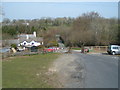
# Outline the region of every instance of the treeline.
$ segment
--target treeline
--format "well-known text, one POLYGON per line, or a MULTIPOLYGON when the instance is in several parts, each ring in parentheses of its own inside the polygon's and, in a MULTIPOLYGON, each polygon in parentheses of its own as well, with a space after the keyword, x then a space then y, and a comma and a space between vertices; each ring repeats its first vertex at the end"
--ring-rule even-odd
POLYGON ((116 44, 120 44, 120 32, 118 28, 119 27, 120 27, 118 24, 118 20, 116 18, 112 18, 108 19, 100 16, 98 13, 94 12, 88 12, 90 13, 85 13, 80 16, 76 18, 65 18, 67 17, 61 18, 45 18, 30 20, 14 20, 10 21, 9 19, 4 19, 2 23, 2 33, 3 39, 16 38, 17 33, 18 34, 25 33, 33 33, 33 31, 35 31, 37 32, 37 36, 41 37, 45 37, 44 38, 45 45, 47 45, 51 42, 57 41, 56 40, 56 35, 60 35, 61 37, 61 38, 66 46, 73 46, 90 45, 101 45, 116 44))

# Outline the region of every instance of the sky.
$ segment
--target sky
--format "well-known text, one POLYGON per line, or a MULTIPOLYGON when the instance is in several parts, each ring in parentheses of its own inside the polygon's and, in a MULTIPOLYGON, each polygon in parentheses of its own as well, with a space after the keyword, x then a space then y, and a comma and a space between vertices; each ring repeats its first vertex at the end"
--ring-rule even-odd
POLYGON ((5 14, 6 15, 2 17, 5 18, 9 18, 10 20, 17 19, 39 19, 43 17, 49 17, 53 18, 60 17, 73 17, 75 18, 83 14, 84 13, 90 12, 92 11, 97 12, 101 15, 100 16, 107 18, 111 18, 116 17, 117 19, 118 15, 118 3, 116 2, 3 2, 2 5, 3 11, 5 14))

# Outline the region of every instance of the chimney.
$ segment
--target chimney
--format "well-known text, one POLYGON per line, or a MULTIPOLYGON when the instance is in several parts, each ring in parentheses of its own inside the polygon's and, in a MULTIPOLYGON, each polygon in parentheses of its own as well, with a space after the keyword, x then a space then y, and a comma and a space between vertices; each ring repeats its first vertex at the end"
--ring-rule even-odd
POLYGON ((26 35, 26 39, 29 39, 29 37, 30 36, 26 35))
POLYGON ((34 30, 33 34, 36 38, 36 32, 34 30))

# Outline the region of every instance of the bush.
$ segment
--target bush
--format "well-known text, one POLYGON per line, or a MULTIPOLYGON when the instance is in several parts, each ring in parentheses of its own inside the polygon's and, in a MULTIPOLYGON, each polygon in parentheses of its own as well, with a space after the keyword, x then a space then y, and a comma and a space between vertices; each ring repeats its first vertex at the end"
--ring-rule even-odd
POLYGON ((38 45, 38 49, 44 49, 46 47, 44 45, 40 45, 39 47, 38 45))
POLYGON ((50 41, 47 46, 50 47, 54 46, 58 46, 58 42, 56 41, 50 41))
POLYGON ((11 44, 11 47, 17 49, 17 45, 15 44, 11 44))

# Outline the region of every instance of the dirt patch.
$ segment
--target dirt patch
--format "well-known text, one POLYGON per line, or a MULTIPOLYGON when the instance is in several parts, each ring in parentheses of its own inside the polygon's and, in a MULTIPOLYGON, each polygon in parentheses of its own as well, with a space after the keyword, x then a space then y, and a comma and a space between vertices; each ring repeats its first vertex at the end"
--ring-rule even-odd
POLYGON ((80 87, 80 82, 83 77, 82 71, 83 73, 83 68, 81 64, 80 66, 80 60, 78 60, 77 56, 73 54, 64 54, 60 56, 53 64, 51 68, 49 68, 48 72, 56 75, 55 79, 54 77, 54 83, 55 81, 54 85, 60 88, 71 88, 80 87))

